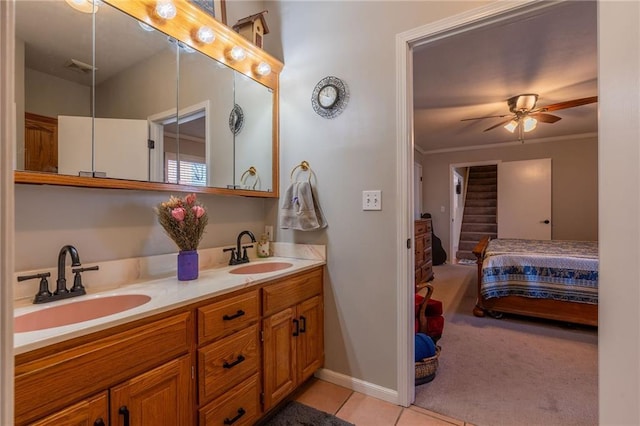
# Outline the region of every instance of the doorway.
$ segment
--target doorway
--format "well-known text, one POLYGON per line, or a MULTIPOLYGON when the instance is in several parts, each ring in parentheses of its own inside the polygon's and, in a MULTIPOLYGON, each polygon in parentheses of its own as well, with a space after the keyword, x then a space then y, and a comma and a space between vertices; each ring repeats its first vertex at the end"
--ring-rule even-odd
MULTIPOLYGON (((398 140, 398 168, 401 172, 403 182, 399 182, 398 188, 407 190, 401 195, 404 213, 398 220, 398 227, 409 236, 414 235, 410 226, 413 214, 413 171, 414 149, 411 133, 415 126, 413 112, 413 94, 412 53, 414 48, 423 44, 441 40, 451 36, 477 29, 486 26, 520 18, 526 14, 539 11, 553 5, 545 2, 529 2, 504 4, 500 2, 475 9, 446 20, 421 27, 398 35, 396 39, 397 63, 399 124, 397 132, 398 140)), ((404 404, 413 401, 415 389, 413 385, 414 366, 411 357, 413 353, 412 334, 400 328, 398 342, 399 346, 400 372, 398 377, 399 401, 404 404)), ((408 296, 403 288, 410 279, 410 268, 411 258, 406 254, 399 254, 398 289, 398 299, 402 301, 399 305, 401 317, 399 324, 409 324, 413 310, 408 296), (403 271, 402 265, 407 265, 403 271)), ((453 181, 449 180, 447 184, 453 186, 453 181)))

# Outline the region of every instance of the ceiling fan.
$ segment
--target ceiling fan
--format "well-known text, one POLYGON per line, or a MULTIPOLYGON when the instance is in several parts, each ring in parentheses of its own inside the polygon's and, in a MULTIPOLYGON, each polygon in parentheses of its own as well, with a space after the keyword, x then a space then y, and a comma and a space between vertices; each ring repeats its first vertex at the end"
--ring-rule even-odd
POLYGON ((509 118, 484 130, 485 132, 496 128, 502 126, 512 133, 518 128, 521 134, 533 130, 536 126, 538 122, 549 123, 555 123, 562 118, 552 114, 548 114, 548 112, 580 106, 597 102, 597 96, 570 100, 549 105, 542 107, 536 107, 536 103, 538 98, 538 94, 522 94, 511 97, 507 101, 509 108, 510 114, 497 115, 463 119, 460 121, 476 120, 490 118, 509 118))

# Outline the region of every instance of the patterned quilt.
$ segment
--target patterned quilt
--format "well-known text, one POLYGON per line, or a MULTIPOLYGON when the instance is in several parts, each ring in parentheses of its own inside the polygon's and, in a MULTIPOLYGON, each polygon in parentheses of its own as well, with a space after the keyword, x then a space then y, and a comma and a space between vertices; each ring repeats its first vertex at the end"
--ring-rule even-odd
POLYGON ((563 301, 597 304, 598 298, 598 242, 590 241, 536 240, 508 239, 494 239, 489 242, 483 264, 483 275, 481 293, 485 299, 514 295, 535 298, 545 298, 563 301))

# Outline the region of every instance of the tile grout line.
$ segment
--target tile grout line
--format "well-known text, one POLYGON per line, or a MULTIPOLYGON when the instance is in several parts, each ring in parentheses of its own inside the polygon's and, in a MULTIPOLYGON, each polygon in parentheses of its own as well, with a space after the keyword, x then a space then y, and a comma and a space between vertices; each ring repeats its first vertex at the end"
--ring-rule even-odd
POLYGON ((337 413, 344 407, 349 400, 356 392, 352 390, 351 389, 351 393, 349 395, 342 403, 333 414, 334 415, 337 417, 337 413))

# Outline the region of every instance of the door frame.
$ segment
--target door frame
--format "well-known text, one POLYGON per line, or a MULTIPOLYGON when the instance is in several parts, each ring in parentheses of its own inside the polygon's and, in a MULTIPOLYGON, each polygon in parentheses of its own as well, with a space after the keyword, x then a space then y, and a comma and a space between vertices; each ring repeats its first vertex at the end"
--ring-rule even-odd
POLYGON ((396 186, 397 200, 396 233, 398 237, 396 245, 397 319, 397 373, 398 405, 409 406, 415 399, 414 377, 415 377, 413 324, 414 320, 414 289, 413 285, 414 261, 413 251, 410 241, 414 241, 413 216, 414 212, 413 185, 414 144, 413 133, 413 70, 412 51, 414 47, 515 17, 533 11, 556 5, 558 2, 541 2, 534 0, 523 0, 519 2, 494 2, 396 35, 396 186))

